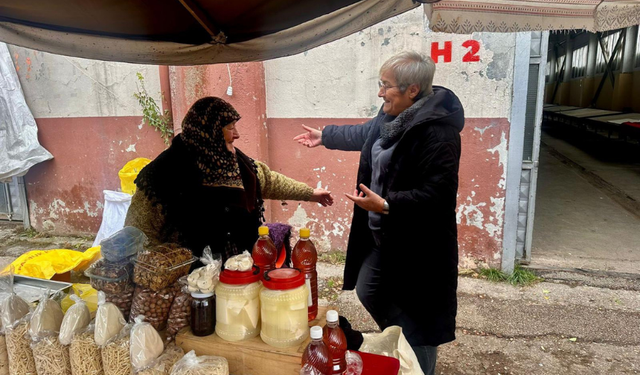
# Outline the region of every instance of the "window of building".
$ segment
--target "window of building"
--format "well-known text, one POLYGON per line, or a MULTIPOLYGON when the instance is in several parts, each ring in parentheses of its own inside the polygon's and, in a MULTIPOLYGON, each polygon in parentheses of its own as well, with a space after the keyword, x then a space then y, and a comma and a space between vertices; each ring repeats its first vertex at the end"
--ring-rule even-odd
POLYGON ((588 46, 583 46, 573 51, 572 56, 571 78, 583 77, 586 73, 587 57, 587 52, 588 46))
MULTIPOLYGON (((621 34, 621 31, 617 31, 604 37, 602 41, 606 48, 610 57, 621 34)), ((605 59, 600 43, 598 43, 598 49, 596 59, 596 73, 603 73, 605 70, 607 62, 605 59)), ((612 66, 612 70, 616 71, 621 69, 622 61, 622 46, 620 46, 614 57, 612 66)))

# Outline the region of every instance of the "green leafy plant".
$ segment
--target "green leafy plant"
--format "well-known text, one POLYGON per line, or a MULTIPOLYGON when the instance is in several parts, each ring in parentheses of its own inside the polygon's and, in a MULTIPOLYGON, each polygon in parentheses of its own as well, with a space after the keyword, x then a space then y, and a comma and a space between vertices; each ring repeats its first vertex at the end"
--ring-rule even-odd
POLYGON ((172 119, 169 110, 162 111, 161 109, 152 97, 147 92, 144 82, 144 78, 142 74, 138 72, 137 77, 139 82, 137 84, 138 88, 138 92, 134 93, 134 96, 138 101, 143 111, 143 116, 148 125, 152 126, 156 131, 160 131, 165 144, 169 145, 174 133, 172 119))
POLYGON ((519 265, 516 265, 513 272, 510 275, 499 270, 492 268, 488 268, 480 269, 479 274, 486 279, 493 282, 508 282, 513 285, 525 286, 530 285, 541 280, 542 279, 536 276, 533 272, 523 268, 519 265))

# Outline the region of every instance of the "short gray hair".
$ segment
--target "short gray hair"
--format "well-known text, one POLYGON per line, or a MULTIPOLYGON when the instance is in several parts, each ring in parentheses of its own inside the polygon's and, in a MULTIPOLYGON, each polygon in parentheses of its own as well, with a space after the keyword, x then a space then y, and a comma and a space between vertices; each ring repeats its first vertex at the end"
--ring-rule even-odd
POLYGON ((396 84, 404 91, 412 84, 417 84, 420 88, 419 98, 432 92, 432 83, 436 68, 434 62, 430 57, 422 55, 413 51, 403 51, 391 57, 384 63, 380 69, 380 74, 389 71, 393 72, 396 80, 396 84))

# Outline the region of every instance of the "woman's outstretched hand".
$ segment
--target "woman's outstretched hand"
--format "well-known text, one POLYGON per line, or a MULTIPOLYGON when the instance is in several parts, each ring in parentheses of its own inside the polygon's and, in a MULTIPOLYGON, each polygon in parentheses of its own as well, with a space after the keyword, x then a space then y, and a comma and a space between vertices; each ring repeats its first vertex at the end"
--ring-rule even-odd
POLYGON ((302 125, 302 126, 307 132, 296 136, 294 139, 296 141, 300 144, 306 146, 310 148, 316 147, 322 145, 322 131, 315 129, 302 125))
POLYGON ((315 188, 313 194, 311 197, 310 201, 318 203, 325 207, 330 206, 333 204, 333 198, 331 194, 331 192, 321 188, 315 188))

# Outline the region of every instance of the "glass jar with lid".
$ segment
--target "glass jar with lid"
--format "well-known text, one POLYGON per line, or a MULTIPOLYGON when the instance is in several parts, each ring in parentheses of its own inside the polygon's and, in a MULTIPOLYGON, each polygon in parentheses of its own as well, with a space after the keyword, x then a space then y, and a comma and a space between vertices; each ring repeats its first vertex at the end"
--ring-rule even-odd
POLYGON ((220 281, 216 287, 216 334, 223 339, 229 341, 240 341, 255 337, 260 333, 260 291, 262 287, 259 268, 255 265, 251 271, 238 271, 224 270, 220 276, 220 281))
POLYGON ((309 333, 308 320, 308 298, 309 290, 306 286, 304 274, 300 270, 292 268, 282 268, 269 271, 265 274, 263 282, 264 287, 260 293, 260 297, 262 325, 260 334, 263 341, 268 344, 275 347, 289 347, 299 345, 307 338, 309 333))
POLYGON ((214 293, 191 293, 192 298, 191 311, 191 329, 194 336, 207 336, 213 334, 215 330, 216 321, 215 320, 215 305, 216 303, 214 293))

